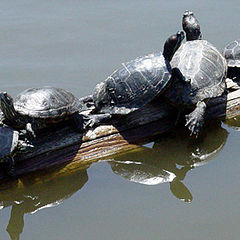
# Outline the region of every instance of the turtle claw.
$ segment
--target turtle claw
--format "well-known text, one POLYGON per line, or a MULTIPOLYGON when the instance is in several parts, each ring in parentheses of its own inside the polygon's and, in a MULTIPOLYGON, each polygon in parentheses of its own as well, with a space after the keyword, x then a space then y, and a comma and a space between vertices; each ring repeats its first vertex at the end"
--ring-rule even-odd
POLYGON ((191 131, 190 136, 195 135, 196 137, 197 138, 201 130, 204 123, 204 118, 206 106, 207 105, 203 102, 198 102, 195 110, 189 114, 185 116, 186 118, 186 122, 185 126, 191 131))
POLYGON ((27 123, 26 125, 26 129, 28 137, 31 139, 36 139, 36 134, 33 129, 33 125, 31 123, 27 123))
POLYGON ((87 115, 83 115, 84 118, 82 119, 84 120, 83 123, 83 128, 86 130, 91 128, 94 127, 98 126, 102 124, 107 124, 112 119, 112 115, 107 113, 103 114, 96 114, 85 116, 87 115))
POLYGON ((189 130, 191 131, 190 136, 195 135, 197 137, 201 129, 201 126, 200 125, 196 120, 194 116, 191 116, 191 114, 187 115, 186 116, 186 122, 185 126, 188 127, 189 130))

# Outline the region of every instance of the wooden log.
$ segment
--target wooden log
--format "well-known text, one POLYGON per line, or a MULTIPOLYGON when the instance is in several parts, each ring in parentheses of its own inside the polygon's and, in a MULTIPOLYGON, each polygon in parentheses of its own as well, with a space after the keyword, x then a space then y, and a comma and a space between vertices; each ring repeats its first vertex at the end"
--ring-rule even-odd
MULTIPOLYGON (((83 134, 78 133, 67 127, 56 130, 46 132, 37 140, 33 151, 21 155, 17 158, 16 171, 16 175, 19 176, 32 172, 58 166, 64 166, 65 170, 71 172, 71 169, 77 168, 81 165, 88 165, 93 162, 113 154, 135 148, 145 139, 165 132, 174 127, 175 119, 174 109, 167 104, 162 102, 160 105, 158 100, 153 103, 148 104, 140 110, 123 117, 113 120, 112 125, 103 125, 90 130, 83 134)), ((208 102, 207 119, 230 119, 240 115, 240 89, 229 86, 230 91, 226 96, 222 96, 218 98, 212 99, 208 102)), ((3 181, 7 177, 0 173, 0 179, 3 181)))

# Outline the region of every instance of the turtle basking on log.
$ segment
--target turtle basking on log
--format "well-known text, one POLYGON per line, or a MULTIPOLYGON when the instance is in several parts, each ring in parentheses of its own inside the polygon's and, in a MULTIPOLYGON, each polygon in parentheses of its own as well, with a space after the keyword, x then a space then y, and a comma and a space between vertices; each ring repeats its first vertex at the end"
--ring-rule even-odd
POLYGON ((82 106, 79 100, 71 93, 67 91, 60 88, 48 87, 44 87, 42 88, 31 88, 26 90, 21 93, 14 99, 9 95, 5 92, 0 92, 0 106, 3 113, 3 117, 1 121, 12 127, 16 129, 26 129, 28 133, 32 136, 36 137, 35 131, 42 129, 54 124, 71 119, 75 128, 79 131, 83 131, 83 117, 79 114, 79 110, 81 110, 82 106))
POLYGON ((186 126, 188 127, 192 134, 198 135, 200 132, 204 122, 207 105, 208 100, 222 95, 226 89, 225 78, 226 80, 227 66, 226 61, 220 52, 211 44, 207 41, 202 39, 199 22, 191 11, 186 11, 183 16, 182 24, 187 36, 188 41, 179 48, 174 55, 171 61, 172 68, 177 68, 186 79, 189 79, 189 82, 175 79, 174 83, 166 91, 166 98, 181 110, 190 108, 194 110, 190 114, 186 115, 186 126))
POLYGON ((180 78, 184 83, 185 79, 178 75, 182 74, 176 69, 171 69, 170 62, 175 52, 179 48, 184 37, 184 33, 180 31, 166 39, 163 52, 155 53, 143 57, 139 57, 127 63, 122 63, 122 67, 115 71, 103 82, 97 84, 92 95, 82 99, 83 103, 87 104, 88 106, 92 105, 93 110, 91 115, 93 123, 98 122, 98 117, 105 116, 111 119, 112 116, 117 115, 126 115, 141 108, 146 104, 152 101, 156 97, 162 94, 170 84, 173 78, 180 78))

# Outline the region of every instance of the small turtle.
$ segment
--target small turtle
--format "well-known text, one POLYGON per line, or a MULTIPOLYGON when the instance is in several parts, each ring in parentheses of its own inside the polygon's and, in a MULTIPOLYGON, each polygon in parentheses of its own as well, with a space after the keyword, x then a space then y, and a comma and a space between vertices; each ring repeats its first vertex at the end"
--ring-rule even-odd
POLYGON ((240 39, 236 40, 235 40, 227 44, 223 52, 223 56, 225 57, 227 61, 228 67, 232 67, 233 68, 235 67, 240 68, 240 39))
POLYGON ((178 68, 184 77, 190 80, 189 82, 180 81, 176 81, 167 89, 166 94, 167 98, 175 105, 181 109, 188 108, 194 108, 193 112, 186 116, 186 126, 188 127, 192 134, 198 135, 204 122, 204 118, 207 105, 206 104, 209 99, 220 96, 223 94, 226 88, 226 83, 225 83, 227 68, 226 60, 224 58, 214 46, 205 40, 199 40, 202 38, 199 24, 192 12, 186 11, 183 16, 183 27, 189 40, 180 47, 176 52, 171 62, 172 68, 178 68), (198 34, 198 41, 196 39, 198 34))
POLYGON ((79 100, 71 93, 65 90, 59 88, 49 87, 45 87, 41 88, 31 88, 24 91, 17 96, 15 100, 9 95, 5 92, 0 93, 0 103, 1 109, 3 113, 4 119, 1 121, 12 127, 18 129, 26 129, 32 136, 36 137, 35 131, 47 127, 52 123, 56 123, 72 118, 74 123, 74 125, 78 130, 82 130, 82 119, 78 112, 82 106, 79 100))
POLYGON ((239 82, 240 76, 240 39, 236 40, 235 40, 227 44, 223 52, 223 56, 224 56, 227 62, 228 68, 228 72, 227 77, 229 78, 228 81, 228 82, 232 83, 231 88, 239 89, 240 88, 238 84, 233 82, 235 80, 238 80, 239 82), (233 81, 231 81, 232 79, 233 81))
MULTIPOLYGON (((163 53, 154 53, 143 57, 139 57, 127 63, 122 63, 122 68, 115 71, 103 82, 99 83, 95 88, 93 95, 83 99, 83 102, 88 104, 93 103, 93 109, 92 113, 99 113, 104 114, 110 118, 113 115, 123 115, 128 114, 142 107, 151 101, 157 96, 163 93, 163 92, 170 83, 173 76, 178 76, 179 72, 177 69, 171 69, 170 62, 175 52, 179 47, 184 37, 184 33, 180 31, 171 36, 166 40, 163 53)), ((184 81, 186 79, 180 78, 184 81)), ((95 117, 95 122, 97 121, 95 117)))
POLYGON ((19 132, 14 130, 11 128, 6 126, 2 126, 1 128, 0 126, 0 137, 1 141, 0 142, 0 162, 3 167, 5 164, 6 172, 7 174, 13 176, 15 175, 15 163, 14 158, 17 152, 20 151, 18 152, 25 150, 28 146, 30 147, 31 145, 24 141, 19 139, 19 132))

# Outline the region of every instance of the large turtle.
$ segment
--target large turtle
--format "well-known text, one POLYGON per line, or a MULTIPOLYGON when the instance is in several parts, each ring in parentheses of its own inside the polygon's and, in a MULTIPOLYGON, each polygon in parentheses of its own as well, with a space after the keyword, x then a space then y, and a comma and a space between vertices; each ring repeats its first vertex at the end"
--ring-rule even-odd
POLYGON ((35 137, 35 131, 46 127, 53 123, 57 123, 71 118, 75 124, 74 125, 78 130, 82 130, 82 119, 78 112, 82 106, 79 100, 71 93, 67 91, 60 88, 50 87, 45 87, 41 88, 31 88, 24 91, 17 96, 15 100, 9 95, 5 92, 0 93, 0 106, 3 113, 4 119, 2 119, 3 122, 12 127, 18 129, 25 129, 35 137))
POLYGON ((166 90, 166 95, 169 100, 181 109, 189 107, 195 109, 188 115, 186 115, 186 125, 194 135, 198 135, 204 122, 204 118, 207 105, 206 104, 209 99, 222 95, 226 89, 225 78, 226 80, 227 65, 224 58, 214 46, 205 40, 201 40, 201 35, 199 23, 192 12, 186 11, 183 16, 183 27, 188 37, 186 42, 178 49, 172 59, 171 64, 172 68, 178 68, 185 78, 191 80, 188 82, 180 81, 176 81, 166 90))
MULTIPOLYGON (((121 114, 122 115, 128 114, 142 107, 164 91, 171 81, 174 75, 175 76, 181 75, 177 69, 171 69, 170 62, 175 52, 179 47, 184 37, 184 33, 180 31, 171 36, 166 40, 163 53, 154 53, 143 57, 139 57, 129 62, 122 64, 122 67, 112 73, 105 81, 98 84, 95 88, 93 95, 82 100, 86 103, 93 103, 94 110, 91 112, 104 114, 107 116, 117 115, 121 114)), ((184 81, 186 79, 180 78, 184 81)))
POLYGON ((1 128, 0 126, 0 140, 1 138, 0 145, 0 161, 2 168, 4 165, 7 174, 13 176, 15 173, 15 166, 14 168, 15 163, 14 158, 17 152, 20 151, 18 152, 25 150, 28 146, 30 147, 31 145, 24 141, 19 139, 19 132, 11 128, 6 126, 2 126, 1 128))

